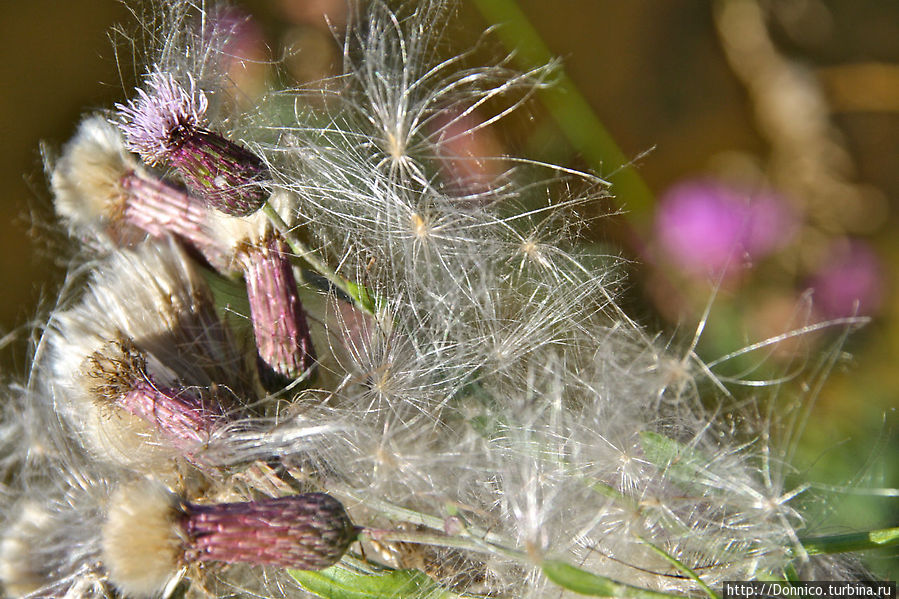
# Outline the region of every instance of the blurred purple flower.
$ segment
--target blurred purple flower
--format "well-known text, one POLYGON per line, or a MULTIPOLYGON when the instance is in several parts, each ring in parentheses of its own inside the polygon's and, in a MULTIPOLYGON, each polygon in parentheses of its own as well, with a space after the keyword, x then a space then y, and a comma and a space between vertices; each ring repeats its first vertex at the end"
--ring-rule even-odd
POLYGON ((221 47, 221 53, 218 59, 218 66, 226 80, 224 86, 236 102, 249 104, 264 91, 269 62, 266 47, 266 40, 262 29, 250 14, 237 7, 223 6, 211 14, 210 24, 203 32, 204 42, 211 47, 221 47))
POLYGON ((445 109, 435 114, 429 119, 428 128, 432 129, 439 158, 449 185, 465 193, 475 194, 487 192, 498 176, 502 173, 503 167, 499 162, 490 158, 502 154, 503 149, 492 130, 476 112, 467 112, 458 107, 445 109))
POLYGON ((871 246, 864 241, 856 240, 842 240, 833 244, 818 270, 813 276, 809 285, 813 291, 814 306, 823 317, 834 318, 858 314, 869 315, 876 313, 882 304, 884 293, 884 284, 882 263, 871 246))
POLYGON ((655 223, 657 239, 666 259, 691 272, 716 274, 732 270, 765 256, 784 246, 795 232, 796 220, 792 212, 777 195, 766 191, 743 190, 714 181, 701 179, 684 181, 668 189, 660 201, 655 223))

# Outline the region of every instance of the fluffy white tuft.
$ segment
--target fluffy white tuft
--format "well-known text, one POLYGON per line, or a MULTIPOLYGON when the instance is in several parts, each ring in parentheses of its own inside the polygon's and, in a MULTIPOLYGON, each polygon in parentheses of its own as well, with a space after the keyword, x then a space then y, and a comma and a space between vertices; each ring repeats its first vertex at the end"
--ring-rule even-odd
MULTIPOLYGON (((251 246, 259 244, 274 234, 274 229, 270 221, 263 212, 258 211, 249 216, 241 217, 232 216, 220 211, 211 210, 208 214, 208 226, 210 234, 217 239, 232 260, 235 254, 246 246, 251 246)), ((277 188, 267 202, 280 213, 284 214, 290 224, 294 220, 288 209, 296 203, 288 191, 277 188)), ((229 267, 235 268, 234 262, 229 267)))
MULTIPOLYGON (((542 574, 539 564, 549 557, 650 590, 696 594, 699 587, 673 564, 676 559, 713 587, 725 580, 784 575, 793 564, 814 573, 815 561, 803 557, 798 538, 812 529, 801 511, 808 489, 790 486, 785 464, 791 455, 775 443, 781 413, 791 435, 807 396, 761 415, 750 407, 781 398, 756 395, 736 403, 715 367, 701 362, 690 347, 680 352, 633 321, 619 303, 622 263, 613 256, 590 254, 576 245, 585 214, 603 212, 608 184, 593 175, 507 157, 477 156, 471 160, 499 166, 480 170, 476 187, 460 185, 445 166, 446 144, 484 130, 526 101, 548 70, 516 75, 505 66, 467 68, 464 57, 439 60, 437 39, 448 5, 440 0, 408 4, 396 11, 376 0, 358 14, 346 35, 344 75, 313 93, 289 88, 268 95, 256 114, 227 115, 214 62, 222 39, 198 35, 190 14, 208 26, 202 3, 169 2, 162 29, 150 28, 163 95, 209 97, 208 116, 217 130, 235 132, 271 166, 277 206, 292 230, 280 233, 308 243, 337 275, 367 288, 371 304, 351 306, 316 275, 305 278, 318 287, 302 289, 304 306, 315 322, 319 363, 314 376, 268 394, 246 370, 245 354, 235 349, 199 270, 187 254, 171 244, 150 241, 135 251, 120 251, 94 264, 83 295, 65 301, 50 319, 32 393, 45 421, 76 431, 96 458, 133 468, 137 461, 150 476, 190 487, 190 500, 276 495, 301 489, 325 490, 345 502, 356 523, 370 529, 373 561, 423 570, 448 589, 499 597, 557 597, 561 591, 542 574), (82 383, 85 359, 117 337, 127 337, 146 355, 154 380, 215 390, 236 401, 231 422, 212 433, 205 470, 178 480, 152 452, 168 448, 103 415, 82 383), (131 461, 109 460, 109 443, 96 444, 94 429, 129 433, 131 461), (429 547, 373 538, 383 530, 429 534, 429 547)), ((140 597, 158 593, 180 567, 170 496, 160 488, 139 491, 127 486, 110 503, 102 561, 121 590, 140 597)), ((277 596, 294 593, 276 573, 212 568, 220 578, 214 592, 277 596)), ((270 226, 260 215, 246 219, 218 218, 209 231, 232 249, 268 234, 270 226)), ((808 389, 816 389, 831 362, 810 373, 808 389)), ((99 551, 95 539, 82 543, 82 564, 99 551)), ((834 560, 821 572, 844 577, 849 571, 834 560)), ((116 482, 132 476, 111 466, 116 482)))
POLYGON ((255 390, 253 372, 248 366, 244 355, 216 313, 211 293, 195 266, 173 242, 167 245, 143 245, 135 251, 123 250, 99 262, 90 279, 86 293, 69 308, 55 313, 49 324, 46 342, 46 390, 44 396, 70 429, 100 458, 133 465, 169 460, 174 453, 157 439, 151 426, 142 420, 114 407, 96 396, 90 358, 112 342, 121 339, 130 341, 147 356, 149 372, 157 383, 164 385, 187 385, 202 390, 214 385, 221 400, 235 406, 240 398, 253 397, 255 390))
POLYGON ((130 597, 157 597, 179 570, 182 541, 178 524, 177 502, 173 495, 157 484, 147 482, 122 487, 114 493, 110 500, 106 520, 102 529, 102 556, 107 571, 114 585, 130 597))
POLYGON ((125 197, 120 185, 122 177, 139 168, 139 163, 126 149, 118 129, 101 116, 95 115, 82 120, 74 137, 65 146, 61 156, 53 166, 51 178, 56 210, 68 223, 74 235, 105 238, 107 225, 121 216, 124 207, 125 197))

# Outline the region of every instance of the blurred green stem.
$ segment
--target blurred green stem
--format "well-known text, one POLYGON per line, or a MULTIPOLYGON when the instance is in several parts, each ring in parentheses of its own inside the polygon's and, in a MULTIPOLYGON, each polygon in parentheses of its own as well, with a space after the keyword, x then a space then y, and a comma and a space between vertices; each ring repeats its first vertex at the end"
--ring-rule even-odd
MULTIPOLYGON (((607 177, 615 184, 620 207, 625 208, 627 216, 636 226, 645 222, 654 203, 652 193, 603 125, 577 87, 564 70, 560 70, 556 84, 540 91, 540 96, 550 113, 569 141, 585 158, 593 169, 605 177, 603 170, 609 164, 620 165, 620 169, 607 177)), ((554 59, 552 54, 515 0, 471 0, 485 18, 492 23, 502 24, 497 31, 504 45, 514 51, 519 68, 529 69, 549 63, 554 59)))
MULTIPOLYGON (((631 597, 637 599, 686 599, 680 595, 655 591, 627 584, 583 570, 564 561, 551 559, 538 559, 540 569, 549 580, 562 587, 583 595, 614 597, 631 597)), ((525 566, 531 565, 535 559, 526 552, 503 545, 488 542, 468 536, 453 536, 417 531, 383 530, 368 529, 362 533, 374 540, 384 542, 402 542, 456 548, 470 551, 500 554, 525 566)), ((697 578, 697 582, 708 592, 713 599, 719 598, 697 578)))
POLYGON ((721 597, 699 577, 697 573, 682 562, 662 549, 641 536, 638 536, 639 539, 658 555, 667 561, 696 583, 708 596, 711 599, 721 599, 721 597))
POLYGON ((809 555, 815 555, 851 552, 899 546, 899 527, 895 527, 864 532, 800 539, 800 543, 809 555))

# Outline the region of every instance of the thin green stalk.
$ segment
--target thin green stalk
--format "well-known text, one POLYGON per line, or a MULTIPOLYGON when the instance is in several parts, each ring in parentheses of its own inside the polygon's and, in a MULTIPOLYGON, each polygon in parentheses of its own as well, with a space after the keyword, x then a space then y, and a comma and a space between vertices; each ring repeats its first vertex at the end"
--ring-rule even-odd
MULTIPOLYGON (((526 552, 510 547, 502 537, 482 530, 466 527, 462 535, 449 535, 425 531, 405 531, 368 529, 361 533, 375 540, 405 542, 457 548, 466 550, 499 554, 527 566, 534 566, 534 560, 526 552)), ((555 584, 584 595, 620 597, 631 597, 637 599, 684 599, 680 595, 658 592, 630 585, 589 572, 560 560, 546 559, 537 564, 546 577, 555 584)), ((444 523, 443 519, 418 512, 383 501, 369 499, 364 505, 388 516, 440 530, 444 523)), ((336 492, 358 500, 351 492, 336 492)))
MULTIPOLYGON (((445 519, 416 511, 381 500, 373 498, 363 499, 346 489, 330 485, 329 491, 340 497, 345 497, 358 502, 393 519, 423 526, 436 530, 443 530, 446 523, 445 519)), ((479 528, 465 526, 466 533, 470 536, 484 542, 501 546, 505 541, 502 537, 479 528)))
POLYGON ((703 581, 694 571, 679 560, 643 537, 637 537, 654 552, 674 566, 681 572, 696 583, 711 599, 720 599, 720 596, 703 581))
MULTIPOLYGON (((596 116, 590 105, 564 70, 560 70, 556 84, 540 91, 540 97, 568 140, 598 173, 609 164, 624 165, 621 169, 607 177, 616 185, 619 197, 626 198, 627 217, 636 222, 644 221, 648 216, 654 202, 652 192, 633 168, 626 166, 630 161, 617 145, 611 135, 596 116)), ((553 55, 515 0, 471 0, 487 20, 501 25, 497 32, 504 45, 516 52, 515 58, 520 68, 530 69, 552 62, 553 55)))
POLYGON ((628 597, 634 599, 686 599, 681 595, 650 590, 623 583, 601 576, 586 571, 561 561, 553 560, 545 560, 541 565, 541 569, 548 579, 562 587, 583 595, 609 597, 628 597))
POLYGON ((494 543, 488 543, 472 537, 462 536, 452 536, 444 534, 418 531, 366 529, 363 534, 376 541, 412 543, 460 549, 482 553, 494 554, 498 553, 523 563, 529 562, 527 556, 524 552, 494 543))
POLYGON ((375 303, 371 294, 366 288, 342 277, 332 269, 301 241, 292 234, 288 225, 270 203, 265 203, 262 208, 263 212, 282 235, 292 251, 304 260, 317 272, 326 278, 329 282, 349 296, 359 308, 372 315, 377 316, 375 303))
POLYGON ((899 527, 888 528, 857 533, 806 538, 801 538, 800 543, 808 555, 818 555, 861 551, 873 549, 879 549, 888 547, 899 546, 899 527))
MULTIPOLYGON (((680 595, 658 592, 631 585, 589 572, 560 560, 543 560, 539 566, 548 579, 562 587, 585 595, 615 597, 631 597, 637 599, 684 599, 680 595)), ((455 548, 476 552, 499 553, 524 565, 532 565, 532 561, 525 552, 502 545, 488 543, 469 537, 461 537, 417 531, 401 531, 368 529, 362 532, 374 540, 413 543, 455 548)), ((697 579, 698 584, 709 593, 712 599, 720 599, 706 585, 697 579)))

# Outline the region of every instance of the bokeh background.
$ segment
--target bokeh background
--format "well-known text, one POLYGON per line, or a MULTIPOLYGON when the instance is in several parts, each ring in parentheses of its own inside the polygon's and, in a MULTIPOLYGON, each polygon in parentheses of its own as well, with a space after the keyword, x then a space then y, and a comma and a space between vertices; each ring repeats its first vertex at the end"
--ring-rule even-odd
MULTIPOLYGON (((626 300, 635 317, 685 352, 708 305, 712 306, 696 352, 709 363, 765 339, 776 340, 721 364, 716 373, 745 381, 770 381, 785 377, 783 393, 772 386, 748 387, 746 397, 786 393, 808 380, 787 376, 800 364, 833 363, 822 389, 798 390, 815 409, 806 418, 804 440, 795 458, 796 476, 837 490, 819 515, 828 533, 894 525, 899 521, 899 418, 899 304, 896 300, 899 210, 899 3, 880 0, 562 0, 462 0, 448 31, 444 52, 472 47, 490 21, 526 17, 552 55, 563 59, 555 95, 535 99, 521 115, 468 139, 455 151, 475 156, 480 152, 509 152, 594 170, 616 182, 615 197, 584 216, 589 219, 621 210, 620 214, 592 220, 587 232, 597 247, 631 260, 626 300), (558 122, 578 118, 579 97, 597 120, 579 135, 558 122), (857 331, 839 319, 870 315, 871 322, 857 331), (824 321, 834 325, 795 336, 788 332, 824 321)), ((0 113, 3 193, 0 197, 0 282, 3 286, 0 313, 4 376, 22 375, 27 367, 27 339, 43 299, 51 298, 63 272, 39 147, 58 148, 73 132, 80 114, 121 100, 135 82, 127 51, 117 60, 107 33, 114 24, 134 25, 128 7, 115 0, 0 2, 0 113)), ((338 29, 347 16, 343 0, 247 0, 234 15, 253 17, 240 51, 257 58, 293 51, 287 70, 295 80, 305 82, 338 72, 340 57, 322 14, 338 29)), ((519 45, 519 67, 541 58, 527 32, 507 24, 486 44, 483 59, 502 55, 519 45)), ((897 578, 895 549, 867 557, 879 576, 897 578)), ((251 68, 234 74, 246 86, 261 84, 267 74, 251 68)))

